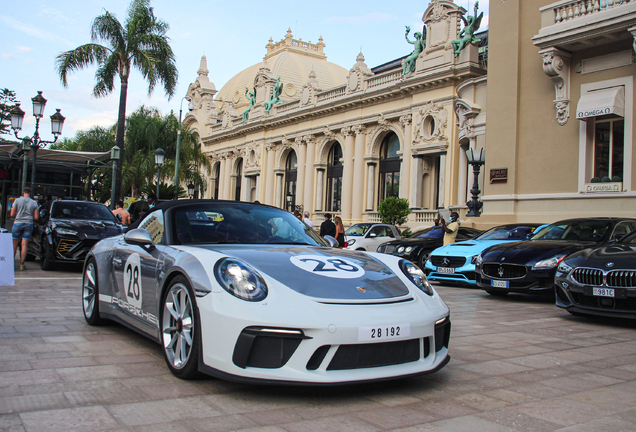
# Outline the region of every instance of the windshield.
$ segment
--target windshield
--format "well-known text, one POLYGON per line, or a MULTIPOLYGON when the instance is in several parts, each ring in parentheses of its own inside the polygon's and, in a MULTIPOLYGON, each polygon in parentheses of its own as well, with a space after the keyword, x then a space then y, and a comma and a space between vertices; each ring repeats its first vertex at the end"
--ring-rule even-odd
POLYGON ((443 233, 440 226, 437 226, 429 228, 423 230, 417 231, 410 238, 433 239, 438 239, 442 237, 443 233))
POLYGON ((52 204, 51 213, 51 218, 70 219, 79 219, 100 220, 112 222, 117 222, 116 218, 106 206, 100 203, 82 202, 65 202, 57 201, 52 204))
POLYGON ((511 226, 503 226, 495 227, 481 234, 474 239, 476 240, 524 240, 528 238, 528 234, 531 234, 536 227, 535 225, 515 225, 511 226))
POLYGON ((557 223, 546 226, 533 236, 531 240, 561 240, 597 242, 602 241, 606 234, 610 229, 612 225, 612 221, 600 221, 594 220, 592 221, 576 221, 568 223, 557 223))
POLYGON ((292 214, 280 209, 247 203, 201 203, 175 208, 171 214, 173 238, 173 244, 214 244, 227 243, 250 244, 297 244, 323 246, 328 246, 327 242, 314 231, 292 214))
POLYGON ((356 224, 351 227, 344 232, 348 236, 364 236, 371 226, 371 224, 356 224))

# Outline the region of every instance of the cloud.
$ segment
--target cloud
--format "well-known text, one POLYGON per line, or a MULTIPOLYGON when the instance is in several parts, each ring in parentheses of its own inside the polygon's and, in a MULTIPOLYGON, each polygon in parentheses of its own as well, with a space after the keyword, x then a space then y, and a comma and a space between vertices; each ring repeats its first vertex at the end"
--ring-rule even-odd
POLYGON ((36 26, 29 24, 25 24, 7 16, 0 15, 0 23, 3 23, 7 26, 15 30, 26 34, 36 38, 48 41, 56 40, 64 43, 69 46, 73 46, 73 43, 72 43, 66 39, 60 37, 54 33, 46 31, 41 29, 36 26))
POLYGON ((396 18, 396 16, 391 14, 377 12, 373 12, 363 16, 341 17, 331 17, 322 22, 325 23, 348 24, 366 24, 379 22, 391 20, 396 18))
POLYGON ((60 11, 59 10, 47 7, 45 7, 40 9, 38 15, 47 19, 55 20, 61 22, 68 23, 74 21, 68 18, 65 14, 60 11))
POLYGON ((94 114, 85 116, 83 114, 81 117, 77 115, 73 116, 68 116, 65 121, 64 128, 64 135, 69 136, 74 135, 74 133, 80 130, 87 130, 96 126, 109 127, 115 124, 117 120, 117 110, 113 110, 111 111, 106 111, 98 112, 94 114))
POLYGON ((22 51, 31 51, 32 49, 31 47, 19 46, 15 48, 17 49, 15 50, 22 51))
POLYGON ((4 53, 3 51, 2 56, 6 59, 13 57, 13 55, 5 52, 4 53))

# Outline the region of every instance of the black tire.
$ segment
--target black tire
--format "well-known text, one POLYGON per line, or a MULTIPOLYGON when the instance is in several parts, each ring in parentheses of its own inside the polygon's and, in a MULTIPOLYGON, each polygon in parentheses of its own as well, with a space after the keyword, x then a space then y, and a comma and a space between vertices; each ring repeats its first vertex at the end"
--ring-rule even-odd
POLYGON ((510 293, 509 292, 509 291, 504 290, 490 289, 486 289, 486 292, 491 295, 499 297, 503 297, 510 293))
POLYGON ((426 262, 429 259, 431 252, 430 250, 426 250, 428 251, 423 251, 420 255, 418 259, 418 265, 420 268, 420 269, 424 271, 426 262))
POLYGON ((91 258, 87 263, 84 269, 82 288, 82 303, 85 320, 89 325, 96 326, 102 325, 104 321, 100 316, 99 307, 99 292, 97 266, 95 260, 91 258))
POLYGON ((199 378, 198 364, 201 342, 199 317, 194 293, 187 279, 183 276, 177 276, 170 283, 162 297, 159 322, 160 326, 162 351, 167 365, 171 372, 178 378, 188 380, 199 378), (186 306, 175 308, 175 302, 186 306), (182 354, 183 350, 187 351, 184 359, 182 354))
POLYGON ((40 265, 41 263, 41 269, 47 271, 54 270, 55 266, 53 255, 47 240, 43 239, 41 243, 42 247, 40 265))

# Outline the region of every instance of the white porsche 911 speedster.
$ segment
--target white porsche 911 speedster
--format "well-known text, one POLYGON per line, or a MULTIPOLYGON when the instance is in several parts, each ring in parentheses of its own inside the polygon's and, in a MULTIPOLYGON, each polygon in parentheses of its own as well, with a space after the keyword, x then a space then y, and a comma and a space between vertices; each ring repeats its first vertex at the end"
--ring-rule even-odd
POLYGON ((435 372, 449 362, 450 310, 429 283, 421 270, 410 262, 391 255, 344 250, 332 247, 338 243, 332 237, 322 238, 289 212, 265 205, 231 201, 203 200, 179 200, 160 204, 122 235, 103 240, 95 245, 86 257, 83 274, 82 297, 84 315, 88 324, 97 325, 106 319, 121 323, 160 343, 169 369, 177 377, 189 379, 203 373, 229 380, 281 384, 343 384, 398 378, 435 372))

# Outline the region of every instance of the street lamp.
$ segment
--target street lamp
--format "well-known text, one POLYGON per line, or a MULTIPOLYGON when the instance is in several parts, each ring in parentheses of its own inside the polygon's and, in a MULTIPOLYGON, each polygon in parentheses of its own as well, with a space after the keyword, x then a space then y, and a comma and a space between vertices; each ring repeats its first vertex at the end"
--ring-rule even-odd
POLYGON ((288 193, 286 196, 287 207, 288 211, 291 211, 291 207, 293 198, 293 196, 291 192, 288 192, 288 193))
POLYGON ((480 191, 478 181, 481 165, 485 165, 485 150, 482 148, 477 156, 472 148, 466 151, 466 156, 469 164, 473 167, 474 177, 474 183, 472 189, 470 190, 472 197, 470 201, 466 203, 470 210, 466 215, 468 217, 480 217, 483 202, 479 201, 479 195, 480 191))
POLYGON ((182 97, 180 104, 180 108, 178 121, 177 142, 176 149, 175 168, 174 187, 175 191, 174 200, 178 199, 178 184, 179 162, 180 151, 181 135, 181 128, 182 110, 182 106, 183 100, 188 100, 188 110, 191 111, 195 108, 189 97, 182 97))
MULTIPOLYGON (((24 150, 24 144, 30 146, 33 151, 32 170, 31 184, 32 194, 35 194, 35 183, 36 165, 37 149, 56 142, 61 135, 65 117, 61 115, 60 109, 56 109, 56 113, 50 116, 51 122, 52 133, 55 137, 53 141, 48 141, 42 140, 39 134, 39 124, 44 112, 47 100, 42 95, 42 91, 38 91, 38 94, 32 98, 33 114, 36 119, 35 132, 32 138, 27 137, 20 138, 17 132, 21 130, 25 113, 18 103, 11 111, 11 126, 17 139, 22 140, 24 150)), ((24 176, 23 185, 24 190, 26 179, 24 176)))
POLYGON ((159 199, 160 190, 160 186, 161 168, 164 162, 165 155, 165 151, 163 149, 159 148, 155 150, 154 154, 155 158, 155 162, 158 168, 157 178, 156 193, 157 199, 159 199))
POLYGON ((190 183, 187 187, 189 197, 192 199, 194 195, 194 192, 195 188, 194 184, 190 183))
POLYGON ((114 146, 111 150, 111 159, 113 162, 112 174, 111 193, 111 210, 115 210, 115 199, 116 181, 117 163, 120 158, 121 150, 118 146, 114 146))

